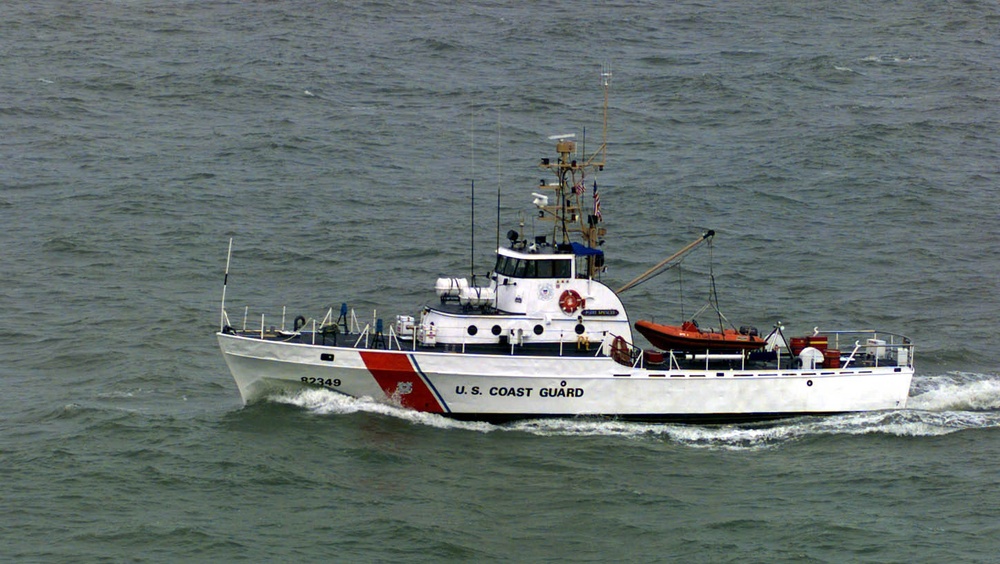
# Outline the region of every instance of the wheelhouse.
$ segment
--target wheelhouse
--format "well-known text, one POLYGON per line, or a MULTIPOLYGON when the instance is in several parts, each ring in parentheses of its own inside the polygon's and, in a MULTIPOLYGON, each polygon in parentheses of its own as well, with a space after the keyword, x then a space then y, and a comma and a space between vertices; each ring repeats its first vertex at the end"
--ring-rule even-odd
POLYGON ((574 254, 524 254, 500 248, 494 270, 497 275, 515 278, 564 279, 570 279, 575 278, 574 270, 574 254))

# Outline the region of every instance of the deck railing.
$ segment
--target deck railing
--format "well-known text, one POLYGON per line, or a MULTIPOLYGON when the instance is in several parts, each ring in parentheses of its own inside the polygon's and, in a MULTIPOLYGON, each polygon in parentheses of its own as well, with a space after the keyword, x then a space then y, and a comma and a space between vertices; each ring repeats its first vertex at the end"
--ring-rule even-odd
MULTIPOLYGON (((422 343, 420 327, 414 328, 413 334, 397 335, 393 325, 389 324, 386 335, 378 330, 379 320, 373 315, 374 323, 360 324, 353 310, 334 322, 332 307, 322 320, 297 318, 293 329, 287 328, 284 307, 279 323, 271 322, 260 313, 259 325, 255 317, 252 321, 246 307, 240 328, 233 325, 226 311, 222 311, 223 330, 254 338, 276 340, 308 339, 312 344, 326 345, 335 343, 339 334, 345 340, 344 344, 358 348, 392 348, 398 350, 417 350, 422 343), (346 325, 348 332, 342 333, 335 328, 346 325)), ((833 368, 844 369, 864 366, 913 368, 914 346, 910 339, 902 335, 869 329, 825 331, 815 329, 806 346, 815 347, 813 365, 804 366, 804 357, 794 354, 789 349, 777 348, 772 359, 778 369, 811 368, 833 368)), ((703 352, 662 351, 670 370, 679 370, 693 362, 703 362, 706 370, 714 363, 725 362, 747 370, 747 364, 753 362, 749 352, 720 353, 707 350, 703 352)), ((643 350, 624 337, 605 331, 594 355, 610 357, 623 366, 643 369, 647 363, 643 350)), ((581 347, 578 340, 559 340, 558 356, 564 355, 563 345, 581 347)), ((465 352, 466 344, 451 345, 450 352, 465 352)), ((510 344, 510 354, 518 354, 521 348, 512 340, 510 344)), ((591 350, 588 340, 586 350, 591 350)))
POLYGON ((821 331, 816 329, 813 336, 825 336, 829 339, 828 344, 828 350, 850 351, 840 368, 847 368, 859 358, 864 358, 873 362, 875 366, 892 366, 913 367, 914 345, 908 337, 898 334, 873 330, 853 330, 821 331))

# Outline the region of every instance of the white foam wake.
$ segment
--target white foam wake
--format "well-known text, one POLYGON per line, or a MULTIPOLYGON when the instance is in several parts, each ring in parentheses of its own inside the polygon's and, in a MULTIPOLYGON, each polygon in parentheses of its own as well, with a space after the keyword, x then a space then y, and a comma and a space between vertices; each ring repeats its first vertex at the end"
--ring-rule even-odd
POLYGON ((482 422, 466 422, 458 421, 435 414, 416 411, 376 401, 370 397, 355 398, 324 389, 308 389, 296 392, 277 395, 270 397, 270 401, 292 405, 303 408, 318 415, 341 415, 361 412, 377 414, 396 418, 431 427, 447 429, 464 429, 472 431, 489 432, 500 427, 482 422))
POLYGON ((951 373, 939 376, 924 377, 916 380, 906 410, 859 413, 825 417, 803 417, 756 425, 694 425, 637 423, 593 418, 572 418, 529 420, 500 425, 478 422, 464 422, 433 414, 419 412, 375 401, 370 398, 352 398, 332 391, 313 389, 271 397, 272 401, 297 406, 321 416, 350 414, 362 412, 391 417, 434 428, 463 430, 483 433, 494 432, 521 432, 539 436, 602 436, 665 441, 701 448, 752 449, 776 447, 810 437, 826 435, 857 435, 880 434, 898 436, 937 436, 968 429, 1000 427, 1000 375, 951 373))
POLYGON ((982 410, 1000 410, 1000 376, 956 372, 943 375, 922 378, 916 382, 916 393, 912 393, 908 403, 908 408, 931 411, 982 410))

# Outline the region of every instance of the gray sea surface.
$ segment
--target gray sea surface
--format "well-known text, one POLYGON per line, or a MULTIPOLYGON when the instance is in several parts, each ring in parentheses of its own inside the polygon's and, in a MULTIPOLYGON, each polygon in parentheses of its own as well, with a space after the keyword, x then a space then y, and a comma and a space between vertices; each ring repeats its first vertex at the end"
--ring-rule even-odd
MULTIPOLYGON (((5 334, 0 350, 0 560, 34 562, 292 561, 995 562, 1000 551, 1000 146, 1000 9, 994 1, 804 2, 404 2, 43 0, 0 3, 0 306, 5 334), (228 242, 234 240, 226 303, 233 318, 317 316, 345 301, 364 317, 413 314, 432 299, 435 278, 487 272, 499 232, 518 226, 554 134, 572 133, 592 151, 601 137, 600 68, 611 64, 608 167, 599 175, 610 285, 624 283, 711 228, 719 235, 680 268, 624 294, 631 318, 677 322, 705 303, 711 273, 728 319, 768 329, 780 320, 793 335, 819 328, 876 328, 906 334, 916 342, 916 372, 907 410, 742 426, 650 425, 576 418, 504 424, 459 423, 314 389, 244 407, 215 343, 228 242)), ((528 214, 523 232, 541 231, 528 214)))

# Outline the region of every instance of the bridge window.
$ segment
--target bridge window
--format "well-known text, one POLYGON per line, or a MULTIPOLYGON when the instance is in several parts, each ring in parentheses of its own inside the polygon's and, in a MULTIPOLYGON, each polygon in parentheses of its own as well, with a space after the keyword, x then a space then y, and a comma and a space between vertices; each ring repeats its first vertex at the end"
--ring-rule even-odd
POLYGON ((514 257, 498 256, 495 271, 499 275, 523 278, 572 278, 572 270, 571 261, 567 259, 539 259, 533 260, 519 259, 514 257))

